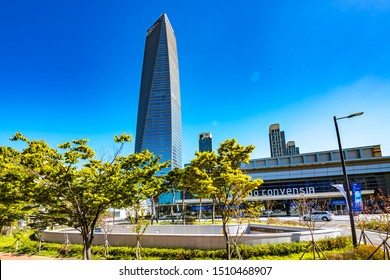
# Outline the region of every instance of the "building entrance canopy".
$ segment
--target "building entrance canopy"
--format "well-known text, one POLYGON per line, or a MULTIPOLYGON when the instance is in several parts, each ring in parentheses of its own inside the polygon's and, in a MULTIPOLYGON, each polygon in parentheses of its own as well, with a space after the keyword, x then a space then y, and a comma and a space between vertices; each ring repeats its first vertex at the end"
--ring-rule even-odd
MULTIPOLYGON (((255 196, 248 196, 244 201, 254 201, 285 200, 294 200, 313 199, 317 199, 324 198, 331 199, 335 198, 339 199, 344 197, 340 192, 324 192, 322 193, 311 193, 303 195, 299 194, 283 195, 277 195, 255 196)), ((185 199, 184 202, 187 205, 198 205, 201 201, 198 199, 185 199)), ((372 190, 363 190, 361 194, 366 195, 372 194, 375 192, 372 190)), ((202 204, 208 204, 212 203, 212 199, 202 199, 202 204)), ((182 203, 182 200, 178 200, 177 203, 182 203)))

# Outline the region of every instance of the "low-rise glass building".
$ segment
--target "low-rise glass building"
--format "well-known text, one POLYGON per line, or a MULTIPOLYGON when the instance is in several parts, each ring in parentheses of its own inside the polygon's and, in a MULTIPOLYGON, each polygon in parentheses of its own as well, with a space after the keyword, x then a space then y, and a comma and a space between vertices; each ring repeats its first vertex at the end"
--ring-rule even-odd
MULTIPOLYGON (((249 194, 248 200, 253 201, 283 201, 282 205, 288 208, 294 200, 298 200, 303 198, 312 199, 321 199, 327 203, 329 210, 333 210, 341 212, 345 211, 345 201, 342 194, 332 185, 343 184, 344 180, 341 163, 339 150, 334 150, 271 158, 253 159, 247 164, 242 164, 242 170, 253 179, 260 178, 264 180, 264 184, 258 189, 249 194)), ((361 194, 367 198, 370 194, 375 194, 379 191, 386 196, 390 196, 390 157, 386 157, 382 156, 380 145, 371 146, 352 148, 344 150, 347 174, 350 184, 361 184, 362 188, 361 194)))
MULTIPOLYGON (((242 170, 253 179, 261 178, 264 182, 259 188, 248 194, 247 201, 260 201, 269 209, 278 210, 287 214, 294 213, 294 207, 303 199, 315 201, 319 205, 314 205, 338 214, 346 214, 346 203, 342 193, 332 185, 344 184, 344 180, 341 163, 339 150, 333 150, 278 157, 253 159, 247 164, 242 165, 242 170)), ((390 196, 390 156, 382 156, 380 145, 344 149, 346 168, 350 184, 361 184, 361 194, 366 201, 373 195, 380 193, 386 196, 390 196)), ((195 205, 199 204, 199 199, 186 199, 186 204, 195 205)), ((202 200, 204 205, 210 204, 211 200, 202 200)))

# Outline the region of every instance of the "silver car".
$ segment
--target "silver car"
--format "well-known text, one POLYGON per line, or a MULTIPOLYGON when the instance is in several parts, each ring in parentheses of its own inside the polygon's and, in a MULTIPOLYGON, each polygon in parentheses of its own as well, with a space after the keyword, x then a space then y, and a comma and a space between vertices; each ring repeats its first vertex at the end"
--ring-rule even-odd
POLYGON ((315 211, 310 214, 307 214, 303 215, 303 220, 306 221, 311 221, 309 220, 316 221, 329 221, 333 220, 333 214, 327 211, 315 211))

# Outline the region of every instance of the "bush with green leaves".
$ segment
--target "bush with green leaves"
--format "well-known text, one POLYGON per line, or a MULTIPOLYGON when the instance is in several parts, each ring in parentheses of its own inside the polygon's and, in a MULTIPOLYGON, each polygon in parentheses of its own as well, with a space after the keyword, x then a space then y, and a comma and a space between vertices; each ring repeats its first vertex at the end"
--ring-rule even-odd
POLYGON ((349 249, 343 252, 339 253, 326 254, 327 258, 330 260, 368 260, 370 257, 370 260, 383 260, 383 254, 384 254, 382 249, 380 249, 375 252, 377 248, 377 246, 369 244, 361 244, 355 249, 349 249), (371 256, 374 252, 376 253, 372 256, 371 256))
MULTIPOLYGON (((289 243, 263 244, 257 245, 247 245, 243 244, 239 245, 241 255, 242 259, 296 259, 293 254, 302 254, 306 249, 309 242, 291 242, 289 243)), ((166 248, 143 248, 143 259, 174 260, 203 260, 207 259, 214 260, 222 260, 226 259, 226 250, 220 249, 210 250, 175 248, 170 249, 166 248)), ((69 244, 66 248, 66 244, 47 243, 43 242, 41 250, 41 255, 49 255, 62 258, 72 258, 81 259, 83 255, 83 246, 78 244, 69 244)), ((136 259, 136 247, 114 246, 110 246, 109 252, 109 256, 104 257, 104 246, 92 246, 92 251, 93 259, 126 260, 132 260, 136 259)), ((342 236, 335 238, 329 238, 316 241, 323 251, 331 252, 333 250, 342 250, 351 246, 351 242, 349 237, 342 236)), ((20 245, 18 252, 26 254, 38 254, 37 242, 26 237, 20 245)), ((0 239, 0 251, 7 252, 14 252, 15 248, 14 241, 11 237, 6 237, 2 236, 0 239)), ((359 255, 348 255, 345 257, 362 258, 367 255, 359 251, 359 255)), ((334 258, 345 258, 335 255, 334 258)))
POLYGON ((365 223, 365 227, 368 229, 371 229, 380 231, 389 232, 390 230, 390 221, 387 217, 387 219, 377 219, 375 218, 365 223))
POLYGON ((322 239, 317 241, 317 243, 321 249, 325 251, 329 251, 337 249, 345 248, 349 245, 351 244, 351 240, 349 236, 340 236, 336 238, 328 238, 322 239))

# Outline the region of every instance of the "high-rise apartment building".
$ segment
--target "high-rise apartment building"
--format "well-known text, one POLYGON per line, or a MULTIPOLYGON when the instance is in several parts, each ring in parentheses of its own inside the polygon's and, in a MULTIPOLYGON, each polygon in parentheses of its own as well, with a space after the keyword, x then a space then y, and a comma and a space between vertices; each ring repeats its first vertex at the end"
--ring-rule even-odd
POLYGON ((135 154, 147 149, 152 152, 157 156, 161 156, 161 163, 170 160, 171 164, 170 168, 161 171, 160 175, 166 173, 175 167, 182 168, 182 128, 181 105, 178 58, 175 34, 166 14, 163 14, 147 31, 139 99, 136 134, 135 149, 135 154))
POLYGON ((295 155, 300 153, 299 151, 299 147, 296 147, 295 145, 295 141, 288 141, 286 145, 286 155, 295 155))
POLYGON ((279 157, 289 155, 299 154, 299 148, 295 146, 295 142, 293 141, 289 141, 286 146, 286 144, 284 131, 280 131, 280 125, 278 124, 272 124, 269 128, 269 135, 270 147, 271 157, 279 157))
POLYGON ((211 152, 212 150, 212 134, 209 132, 205 133, 201 133, 199 136, 199 152, 203 152, 206 151, 211 152))
POLYGON ((280 127, 279 124, 272 124, 269 128, 269 135, 270 147, 271 157, 279 157, 284 155, 286 151, 286 147, 284 131, 280 131, 280 127))

